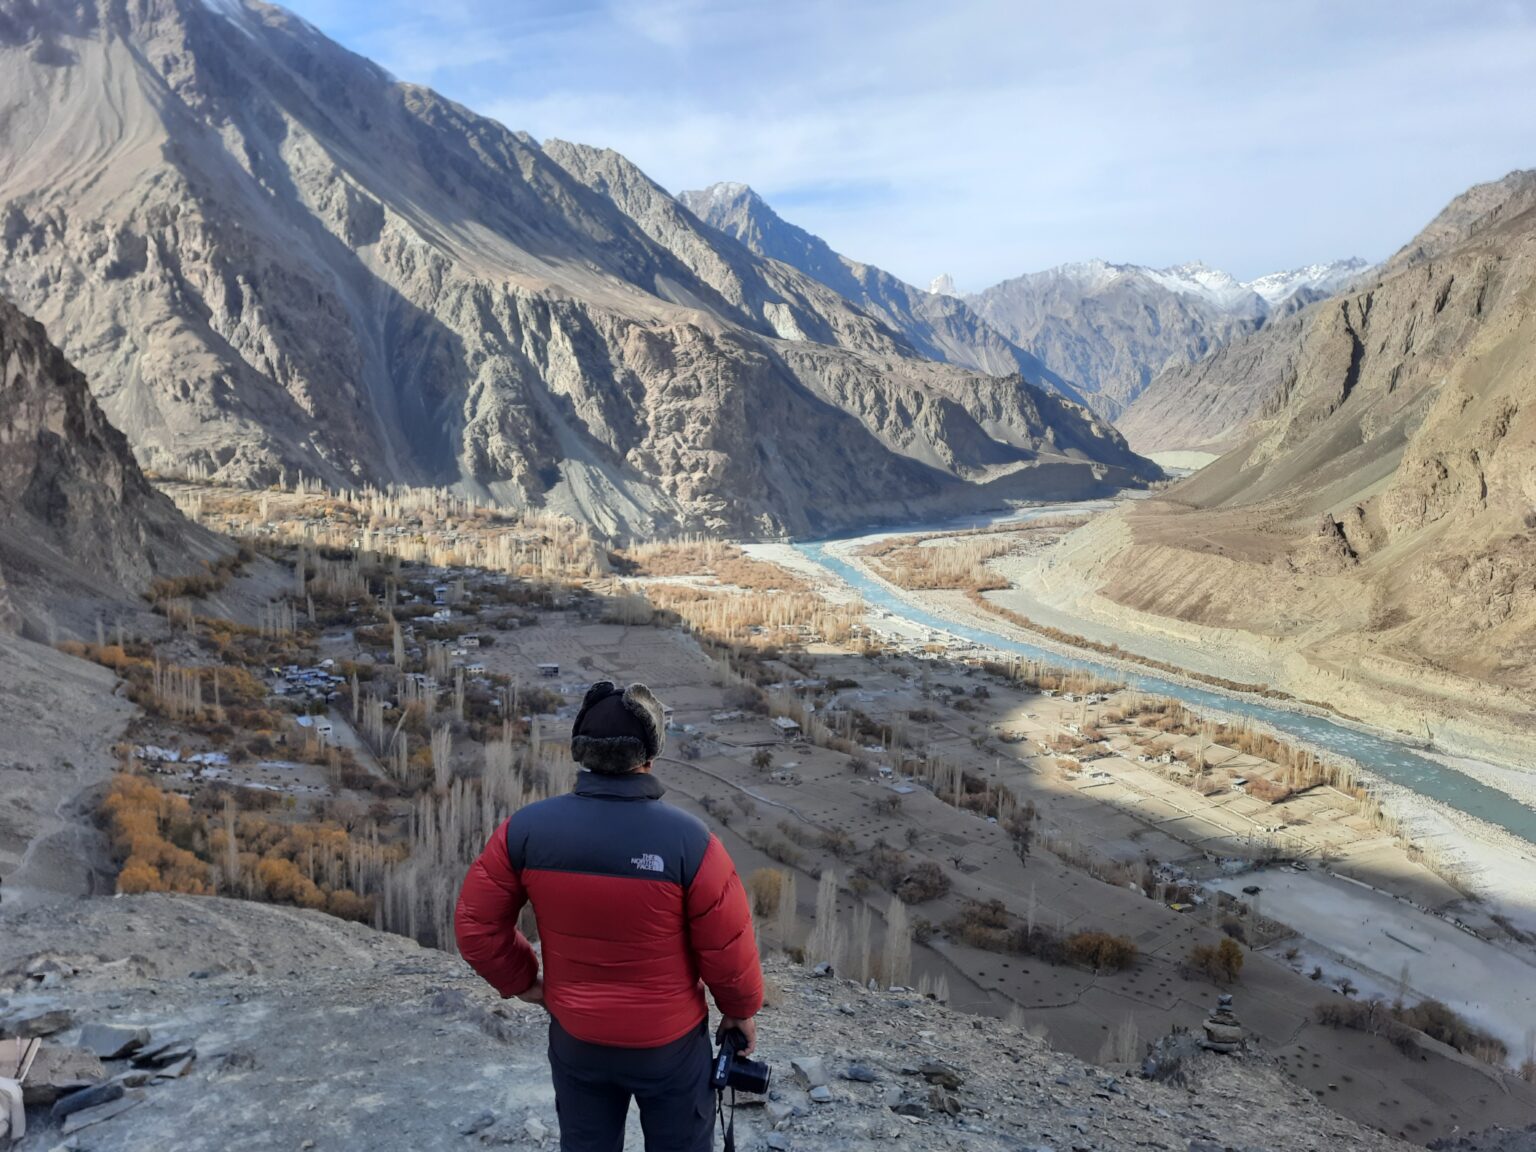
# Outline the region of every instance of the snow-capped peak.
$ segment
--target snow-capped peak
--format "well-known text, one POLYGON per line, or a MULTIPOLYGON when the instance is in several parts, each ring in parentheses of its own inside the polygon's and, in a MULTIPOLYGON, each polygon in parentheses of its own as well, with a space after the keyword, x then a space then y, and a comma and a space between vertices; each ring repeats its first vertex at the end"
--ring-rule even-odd
POLYGON ((739 182, 717 182, 698 192, 688 192, 683 195, 697 199, 703 203, 716 204, 727 203, 751 196, 754 192, 749 185, 739 182))
POLYGON ((930 283, 928 290, 930 294, 954 297, 960 296, 953 277, 948 273, 942 273, 933 279, 930 283))
POLYGON ((1235 309, 1251 303, 1252 292, 1242 283, 1225 271, 1212 268, 1200 261, 1193 261, 1163 269, 1144 269, 1144 275, 1171 291, 1204 299, 1225 310, 1235 309))
POLYGON ((1149 282, 1176 294, 1199 299, 1225 312, 1260 315, 1305 288, 1331 294, 1367 270, 1370 265, 1357 257, 1273 273, 1246 282, 1197 260, 1159 269, 1129 264, 1115 264, 1096 259, 1063 264, 1029 278, 1037 280, 1065 280, 1074 283, 1082 291, 1096 294, 1122 278, 1149 282))
POLYGON ((1357 257, 1325 263, 1317 263, 1288 271, 1272 273, 1247 282, 1245 286, 1272 305, 1279 303, 1305 288, 1326 292, 1335 291, 1349 281, 1365 272, 1371 266, 1364 260, 1357 257))

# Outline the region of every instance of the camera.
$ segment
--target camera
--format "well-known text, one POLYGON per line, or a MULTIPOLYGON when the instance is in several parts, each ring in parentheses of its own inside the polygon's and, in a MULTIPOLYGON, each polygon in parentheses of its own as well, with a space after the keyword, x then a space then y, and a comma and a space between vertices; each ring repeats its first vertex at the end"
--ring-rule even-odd
POLYGON ((769 1089, 771 1070, 768 1064, 749 1059, 739 1054, 746 1045, 746 1038, 740 1030, 732 1028, 725 1031, 720 1037, 720 1050, 713 1060, 711 1084, 716 1091, 728 1088, 738 1091, 764 1095, 769 1089))

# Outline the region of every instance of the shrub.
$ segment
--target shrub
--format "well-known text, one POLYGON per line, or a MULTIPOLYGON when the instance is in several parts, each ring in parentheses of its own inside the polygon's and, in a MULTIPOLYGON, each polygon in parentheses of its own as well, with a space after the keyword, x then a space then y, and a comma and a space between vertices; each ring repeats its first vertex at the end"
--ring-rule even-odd
POLYGON ((1244 955, 1240 946, 1230 937, 1224 937, 1217 946, 1197 945, 1191 950, 1186 962, 1190 969, 1213 980, 1228 983, 1238 979, 1244 962, 1244 955))
POLYGON ((1508 1055, 1507 1046, 1495 1037, 1477 1028, 1442 1002, 1434 999, 1427 999, 1410 1008, 1393 1008, 1393 1015, 1403 1023, 1439 1041, 1464 1052, 1475 1054, 1491 1063, 1501 1063, 1508 1055))
POLYGON ((1121 971, 1134 966, 1139 952, 1134 941, 1124 936, 1116 936, 1099 930, 1085 930, 1072 934, 1065 942, 1067 955, 1072 962, 1099 971, 1121 971))
POLYGON ((821 847, 839 859, 846 859, 852 856, 857 850, 857 844, 852 837, 845 829, 838 827, 821 833, 819 841, 821 847))
POLYGON ((952 883, 939 866, 930 861, 925 861, 915 866, 900 882, 895 889, 895 893, 907 906, 919 904, 943 897, 950 889, 952 883))
POLYGON ((783 880, 783 873, 777 869, 765 868, 758 868, 751 873, 748 880, 748 889, 753 901, 754 912, 759 918, 770 917, 777 914, 779 906, 783 880))

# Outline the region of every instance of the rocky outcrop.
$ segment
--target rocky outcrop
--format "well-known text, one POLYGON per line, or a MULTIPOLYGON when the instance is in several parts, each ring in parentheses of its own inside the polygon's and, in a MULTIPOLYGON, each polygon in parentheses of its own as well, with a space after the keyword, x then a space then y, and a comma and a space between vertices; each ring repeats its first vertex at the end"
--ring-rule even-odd
MULTIPOLYGON (((1108 600, 1139 612, 1250 632, 1295 654, 1289 672, 1303 693, 1317 695, 1316 671, 1325 668, 1339 682, 1327 694, 1348 711, 1386 713, 1373 700, 1395 700, 1389 711, 1418 736, 1427 730, 1462 748, 1536 746, 1536 320, 1528 304, 1536 290, 1536 209, 1503 196, 1482 226, 1461 225, 1462 241, 1425 258, 1406 260, 1373 286, 1315 305, 1295 319, 1266 416, 1225 456, 1155 500, 1120 514, 1125 530, 1113 558, 1099 557, 1095 584, 1108 600)), ((1404 250, 1436 251, 1434 239, 1404 250)), ((1279 329, 1258 339, 1276 345, 1279 329)))
MULTIPOLYGON (((80 1139, 96 1152, 140 1152, 172 1146, 190 1152, 246 1147, 554 1148, 560 1131, 547 1067, 547 1016, 539 1007, 498 999, 458 958, 319 913, 206 898, 149 895, 81 902, 11 917, 0 940, 0 986, 20 1015, 66 1005, 83 1029, 102 1023, 149 1031, 141 1059, 171 1041, 196 1057, 175 1076, 120 1060, 104 1069, 120 1082, 140 1080, 132 1108, 94 1117, 80 1139), (27 974, 40 966, 54 975, 46 988, 27 974)), ((926 1152, 963 1146, 981 1152, 1077 1147, 1129 1152, 1153 1145, 1182 1149, 1269 1148, 1395 1152, 1412 1147, 1327 1110, 1262 1055, 1187 1054, 1177 1064, 1178 1087, 1086 1064, 998 1019, 957 1013, 910 990, 880 991, 774 959, 765 966, 772 997, 759 1019, 759 1058, 775 1070, 770 1097, 735 1110, 737 1147, 821 1152, 886 1145, 926 1152)), ((22 1152, 55 1147, 61 1134, 40 1107, 22 1152)), ((73 1027, 44 1043, 62 1050, 80 1039, 73 1027)), ((639 1123, 631 1116, 628 1146, 640 1146, 639 1123)))
POLYGON ((1239 444, 1252 422, 1274 411, 1298 372, 1299 337, 1306 322, 1299 313, 1275 321, 1251 336, 1222 345, 1197 361, 1172 366, 1159 373, 1115 422, 1129 442, 1146 452, 1199 451, 1220 454, 1239 444))
MULTIPOLYGON (((928 382, 934 371, 900 336, 803 274, 760 258, 704 227, 618 156, 536 141, 382 72, 282 9, 260 3, 153 0, 123 8, 107 0, 65 10, 0 0, 0 284, 38 316, 93 381, 101 404, 148 468, 258 484, 304 473, 334 484, 403 483, 447 486, 509 504, 570 512, 611 535, 704 531, 738 534, 803 533, 993 498, 968 475, 965 460, 991 455, 1019 470, 1038 461, 1020 450, 914 440, 909 454, 799 378, 788 350, 816 344, 848 362, 841 372, 947 404, 928 382)), ((1062 428, 1031 428, 1065 487, 1085 493, 1105 488, 1104 468, 1050 450, 1050 440, 1096 441, 1079 412, 1058 410, 1062 428)), ((957 420, 955 435, 972 436, 977 422, 957 420)), ((1136 462, 1132 481, 1157 474, 1136 462)))
POLYGON ((194 544, 212 551, 211 542, 184 520, 168 499, 152 488, 137 465, 123 436, 107 422, 82 376, 49 341, 41 326, 0 298, 0 516, 0 621, 16 622, 5 581, 23 598, 35 593, 102 592, 117 599, 143 590, 155 575, 187 569, 194 544))
POLYGON ((717 183, 704 190, 680 192, 678 198, 698 219, 742 243, 754 253, 792 267, 829 288, 887 326, 919 354, 997 376, 1017 375, 1042 388, 1080 401, 1076 388, 1033 356, 1010 342, 953 293, 921 290, 876 267, 850 259, 834 251, 823 239, 783 219, 749 186, 738 183, 717 183))

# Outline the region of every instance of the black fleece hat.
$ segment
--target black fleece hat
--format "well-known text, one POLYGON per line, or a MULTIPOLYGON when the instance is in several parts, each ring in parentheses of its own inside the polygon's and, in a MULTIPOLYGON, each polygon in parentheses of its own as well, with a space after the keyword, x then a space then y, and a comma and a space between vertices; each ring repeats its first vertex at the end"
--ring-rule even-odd
POLYGON ((610 681, 599 681, 588 690, 573 725, 571 744, 572 756, 588 770, 606 774, 625 774, 660 755, 665 743, 665 719, 662 705, 644 684, 636 683, 622 690, 610 681))

